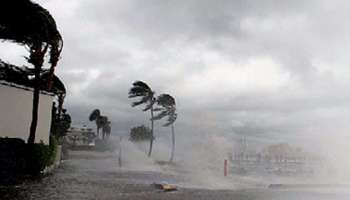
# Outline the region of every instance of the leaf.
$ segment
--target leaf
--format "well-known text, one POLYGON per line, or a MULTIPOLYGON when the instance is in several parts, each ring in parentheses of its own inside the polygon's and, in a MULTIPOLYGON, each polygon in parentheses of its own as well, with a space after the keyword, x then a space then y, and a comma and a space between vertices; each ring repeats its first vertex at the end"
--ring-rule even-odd
POLYGON ((142 98, 138 101, 132 103, 132 107, 134 107, 143 104, 148 103, 144 109, 142 110, 145 111, 146 111, 152 108, 153 104, 155 103, 154 94, 154 93, 149 86, 145 83, 141 81, 136 81, 133 83, 133 87, 129 90, 128 97, 131 98, 140 97, 142 98))
POLYGON ((93 110, 89 117, 89 120, 92 121, 96 120, 100 115, 100 110, 98 109, 94 109, 96 110, 93 110))
POLYGON ((138 101, 132 103, 132 107, 133 107, 146 103, 148 101, 148 97, 144 97, 142 98, 138 101))
POLYGON ((165 117, 166 115, 167 117, 167 113, 168 114, 166 110, 161 112, 152 118, 154 119, 152 120, 159 120, 165 117))
POLYGON ((162 106, 163 107, 174 107, 175 105, 175 100, 171 95, 167 94, 160 94, 162 95, 158 96, 157 101, 158 105, 162 106))
POLYGON ((48 11, 39 5, 29 0, 1 0, 0 25, 0 39, 4 39, 28 46, 30 54, 28 58, 32 60, 33 56, 38 55, 37 47, 42 47, 46 44, 48 48, 50 56, 49 62, 52 70, 59 60, 63 44, 62 38, 58 30, 54 19, 48 11))
POLYGON ((155 108, 152 110, 156 112, 164 110, 163 108, 157 107, 158 108, 155 108))

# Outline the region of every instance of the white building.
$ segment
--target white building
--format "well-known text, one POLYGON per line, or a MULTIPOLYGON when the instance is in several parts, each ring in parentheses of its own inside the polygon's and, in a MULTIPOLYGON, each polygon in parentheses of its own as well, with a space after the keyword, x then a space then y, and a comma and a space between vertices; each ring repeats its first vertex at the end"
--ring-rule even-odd
MULTIPOLYGON (((0 113, 0 137, 19 138, 23 139, 25 142, 28 139, 30 126, 32 117, 32 113, 33 93, 32 89, 21 86, 16 85, 1 81, 0 84, 0 113)), ((40 95, 39 105, 38 120, 35 142, 38 143, 42 141, 44 144, 48 144, 49 140, 51 121, 51 111, 53 100, 54 98, 52 94, 42 92, 40 95)))
MULTIPOLYGON (((0 60, 0 137, 16 138, 20 138, 27 142, 29 134, 32 117, 33 91, 32 87, 33 83, 33 72, 31 69, 23 67, 18 67, 6 63, 0 60)), ((45 144, 49 144, 49 140, 52 114, 52 107, 55 95, 59 100, 59 108, 61 108, 66 91, 65 87, 58 77, 54 75, 52 78, 52 86, 50 90, 47 89, 47 85, 42 84, 39 100, 38 119, 36 134, 35 139, 35 143, 43 142, 45 144)), ((43 71, 40 78, 43 83, 47 83, 49 79, 50 75, 48 71, 43 71)))

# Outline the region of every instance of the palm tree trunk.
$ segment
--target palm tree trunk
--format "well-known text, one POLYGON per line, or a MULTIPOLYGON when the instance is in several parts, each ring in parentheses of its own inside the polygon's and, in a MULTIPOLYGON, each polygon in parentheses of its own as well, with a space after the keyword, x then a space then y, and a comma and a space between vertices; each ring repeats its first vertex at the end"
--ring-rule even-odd
POLYGON ((60 94, 58 98, 58 105, 59 103, 58 108, 58 118, 60 119, 61 118, 62 108, 63 108, 64 96, 63 94, 60 94))
POLYGON ((173 162, 174 158, 175 146, 175 137, 174 126, 172 123, 171 127, 172 135, 172 145, 171 154, 170 161, 168 162, 173 162))
POLYGON ((150 110, 151 112, 151 133, 150 146, 148 156, 149 158, 151 155, 153 146, 154 134, 154 130, 153 132, 154 128, 154 124, 153 115, 154 115, 153 112, 153 105, 150 110))
POLYGON ((99 138, 99 127, 96 123, 97 129, 97 133, 96 131, 97 135, 98 140, 99 138))
POLYGON ((35 140, 36 131, 37 127, 38 117, 39 101, 40 89, 40 68, 36 67, 35 66, 34 73, 35 73, 34 82, 33 100, 32 115, 32 121, 31 123, 29 136, 27 142, 30 144, 34 144, 35 140))
POLYGON ((34 144, 37 126, 38 118, 39 101, 40 95, 40 84, 41 79, 40 74, 44 60, 44 57, 46 53, 48 48, 48 44, 46 44, 43 48, 41 43, 35 43, 31 49, 31 54, 28 61, 34 65, 34 83, 33 90, 34 88, 33 94, 33 98, 32 117, 32 121, 31 123, 29 136, 27 142, 30 144, 34 144))

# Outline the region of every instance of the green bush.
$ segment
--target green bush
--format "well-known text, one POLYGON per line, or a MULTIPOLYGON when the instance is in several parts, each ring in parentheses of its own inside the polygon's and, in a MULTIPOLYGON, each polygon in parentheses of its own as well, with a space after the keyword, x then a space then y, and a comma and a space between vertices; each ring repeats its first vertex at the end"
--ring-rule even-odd
POLYGON ((51 136, 50 139, 50 145, 46 145, 42 143, 36 144, 27 144, 27 153, 26 157, 27 161, 26 160, 27 165, 27 169, 29 174, 36 175, 40 174, 45 168, 45 167, 49 166, 53 164, 56 156, 58 143, 55 137, 51 136))
POLYGON ((26 144, 22 139, 14 138, 0 138, 0 179, 6 181, 9 179, 17 178, 18 176, 27 175, 38 175, 48 166, 54 163, 57 151, 58 142, 54 137, 50 137, 50 145, 46 145, 42 143, 36 144, 26 144))
POLYGON ((49 146, 42 143, 38 144, 29 144, 27 145, 26 158, 26 172, 29 174, 34 175, 38 175, 46 167, 49 162, 50 158, 51 155, 49 146))
POLYGON ((25 141, 17 138, 0 138, 0 182, 5 180, 6 182, 8 178, 16 177, 18 175, 24 174, 26 167, 26 161, 25 157, 26 151, 26 146, 25 141))
POLYGON ((150 140, 152 137, 152 133, 150 128, 145 126, 146 125, 142 125, 140 126, 139 126, 131 128, 130 133, 130 135, 129 140, 135 142, 150 140))
POLYGON ((54 163, 58 149, 58 139, 57 141, 56 137, 52 136, 50 136, 50 146, 49 144, 50 152, 50 158, 47 164, 50 165, 54 164, 54 163))

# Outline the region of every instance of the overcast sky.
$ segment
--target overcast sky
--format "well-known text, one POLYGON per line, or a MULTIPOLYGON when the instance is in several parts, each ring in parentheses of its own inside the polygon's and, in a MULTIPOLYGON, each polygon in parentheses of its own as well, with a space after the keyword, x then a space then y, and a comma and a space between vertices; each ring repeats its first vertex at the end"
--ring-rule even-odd
MULTIPOLYGON (((131 100, 126 97, 133 80, 144 80, 158 93, 169 93, 176 98, 179 116, 177 123, 177 130, 188 133, 199 132, 246 135, 264 141, 294 139, 311 140, 316 137, 339 134, 350 140, 348 135, 350 127, 350 95, 348 91, 350 82, 350 57, 346 54, 350 52, 349 37, 350 33, 349 18, 350 3, 346 1, 300 0, 281 1, 273 0, 152 0, 145 1, 129 0, 76 0, 72 1, 52 0, 37 0, 41 5, 49 10, 56 20, 64 39, 64 48, 62 58, 57 69, 57 73, 67 85, 68 93, 65 106, 72 115, 75 124, 87 123, 88 114, 97 107, 112 120, 114 133, 125 135, 131 126, 148 123, 149 113, 142 113, 141 108, 130 108, 131 100)), ((6 51, 1 50, 0 55, 4 59, 18 64, 25 63, 23 58, 27 53, 24 48, 9 44, 0 44, 6 47, 6 51)))

